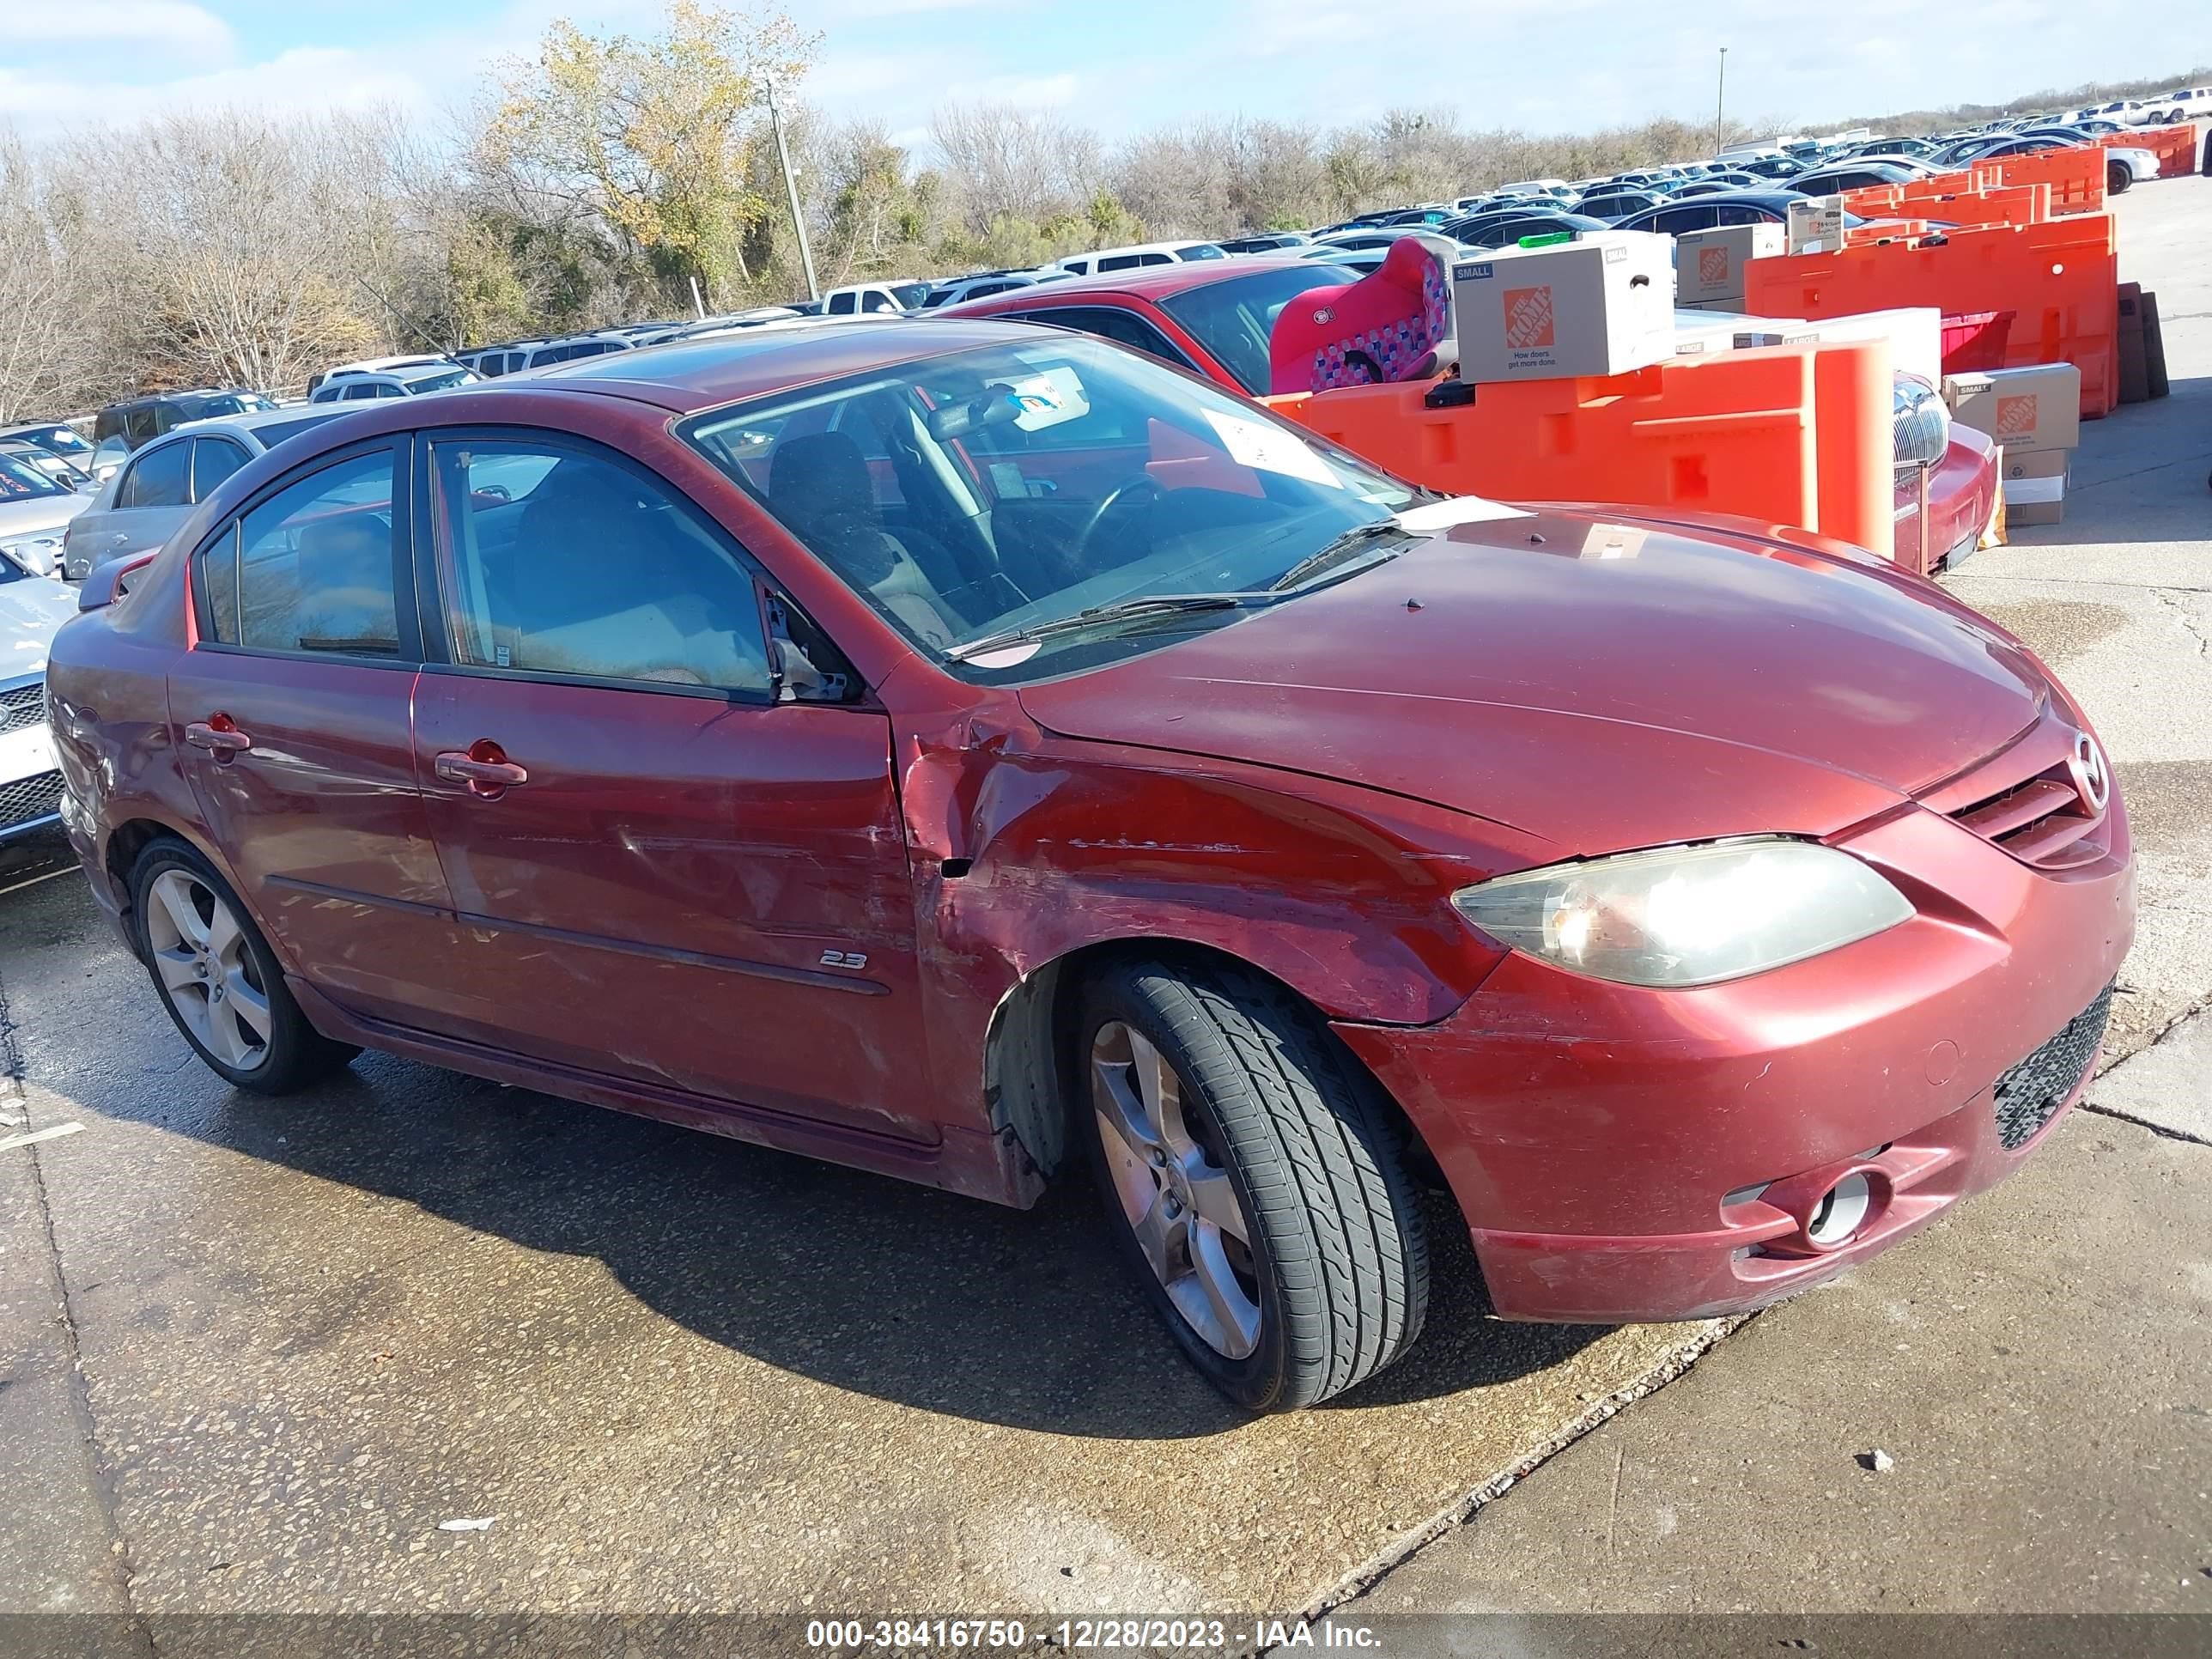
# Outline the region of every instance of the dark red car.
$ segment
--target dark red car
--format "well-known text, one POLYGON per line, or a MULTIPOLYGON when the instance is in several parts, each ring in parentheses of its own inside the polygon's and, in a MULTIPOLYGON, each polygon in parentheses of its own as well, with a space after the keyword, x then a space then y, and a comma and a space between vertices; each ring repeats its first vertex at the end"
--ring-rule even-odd
POLYGON ((1831 1275, 2011 1171, 2087 1077, 2133 919, 2126 818, 2081 710, 2019 642, 1919 581, 1832 543, 1430 498, 1238 399, 1117 347, 1054 330, 939 320, 840 324, 632 352, 342 416, 231 477, 149 566, 96 577, 53 647, 49 688, 70 830, 96 892, 202 1059, 241 1088, 292 1090, 369 1047, 1018 1206, 1087 1159, 1133 1266, 1188 1354, 1249 1407, 1305 1405, 1354 1384, 1405 1350, 1423 1323, 1428 1267, 1418 1186, 1441 1172, 1504 1317, 1589 1322, 1684 1316, 1754 1306, 1831 1275))
MULTIPOLYGON (((1277 316, 1288 301, 1315 288, 1340 284, 1357 274, 1324 261, 1262 258, 1154 267, 1007 291, 933 313, 943 317, 995 317, 1072 328, 1115 340, 1252 397, 1265 395, 1270 385, 1268 338, 1277 316)), ((1992 519, 1999 488, 1995 448, 1986 438, 1967 428, 1951 428, 1935 465, 1897 468, 1893 532, 1895 562, 1924 574, 1971 556, 1992 519)))

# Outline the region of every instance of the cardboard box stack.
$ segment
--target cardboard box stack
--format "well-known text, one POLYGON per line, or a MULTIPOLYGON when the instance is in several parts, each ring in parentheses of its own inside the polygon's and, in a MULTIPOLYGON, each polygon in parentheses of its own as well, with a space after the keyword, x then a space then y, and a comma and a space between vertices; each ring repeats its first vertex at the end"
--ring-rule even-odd
POLYGON ((1954 421, 1984 433, 2002 447, 1999 465, 2007 522, 2014 526, 2062 522, 2070 473, 2070 458, 2079 438, 2080 370, 2071 364, 2059 363, 1946 376, 1942 387, 1954 421))
POLYGON ((1678 303, 1686 308, 1741 311, 1745 289, 1743 266, 1753 258, 1777 256, 1784 252, 1785 230, 1779 223, 1725 226, 1682 234, 1676 240, 1675 268, 1678 303))
POLYGON ((1470 383, 1615 375, 1665 361, 1674 352, 1673 240, 1645 232, 1591 232, 1574 240, 1509 248, 1453 264, 1454 314, 1462 379, 1470 383))

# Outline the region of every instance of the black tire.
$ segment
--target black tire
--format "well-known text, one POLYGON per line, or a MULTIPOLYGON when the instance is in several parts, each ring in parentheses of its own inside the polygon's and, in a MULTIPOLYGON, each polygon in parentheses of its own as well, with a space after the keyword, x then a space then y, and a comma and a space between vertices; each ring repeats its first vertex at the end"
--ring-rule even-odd
POLYGON ((142 851, 131 872, 130 884, 137 942, 161 1001, 181 1035, 208 1066, 236 1088, 270 1096, 294 1093, 345 1067, 360 1049, 328 1039, 313 1027, 288 988, 281 967, 246 907, 206 859, 188 844, 172 837, 154 840, 142 851), (181 872, 201 884, 228 908, 238 924, 239 946, 253 988, 267 1003, 269 1030, 257 1060, 236 1065, 213 1053, 180 1010, 176 995, 164 981, 155 957, 155 926, 149 909, 155 881, 169 872, 181 872))
POLYGON ((2108 195, 2124 194, 2133 184, 2133 174, 2124 162, 2113 161, 2107 164, 2106 191, 2108 195))
MULTIPOLYGON (((1139 960, 1115 965, 1086 986, 1073 1051, 1076 1110, 1114 1234, 1139 1281, 1191 1362, 1231 1401, 1256 1413, 1308 1407, 1352 1388, 1398 1358, 1419 1334, 1428 1303, 1428 1249, 1419 1188, 1408 1171, 1402 1128, 1377 1085, 1306 1005, 1264 975, 1231 964, 1139 960), (1211 1343, 1181 1310, 1137 1237, 1094 1102, 1094 1046, 1118 1024, 1145 1037, 1175 1075, 1182 1117, 1233 1190, 1249 1231, 1249 1257, 1237 1269, 1258 1310, 1256 1343, 1237 1358, 1211 1343)), ((1186 1224, 1194 1233, 1202 1206, 1193 1205, 1186 1224)))

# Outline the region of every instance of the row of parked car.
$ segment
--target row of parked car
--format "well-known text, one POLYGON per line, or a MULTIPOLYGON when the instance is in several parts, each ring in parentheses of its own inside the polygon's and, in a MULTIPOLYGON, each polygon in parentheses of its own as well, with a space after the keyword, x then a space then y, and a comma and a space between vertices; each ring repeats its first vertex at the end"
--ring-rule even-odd
MULTIPOLYGON (((1087 251, 1033 270, 995 269, 935 281, 887 279, 836 286, 817 299, 690 319, 639 322, 595 331, 497 342, 452 355, 398 356, 338 365, 311 381, 306 409, 241 388, 201 388, 127 400, 100 410, 89 437, 52 422, 0 431, 0 550, 33 572, 80 578, 98 564, 160 544, 204 494, 255 453, 356 402, 417 395, 609 353, 825 320, 980 309, 1029 315, 1107 335, 1252 392, 1266 391, 1265 327, 1292 292, 1376 269, 1398 239, 1419 234, 1479 251, 1528 239, 1615 228, 1677 235, 1730 224, 1786 222, 1792 201, 1947 171, 1978 160, 2103 141, 2212 100, 2192 87, 2153 100, 1994 121, 1967 130, 1920 136, 1854 135, 1731 145, 1711 160, 1629 169, 1597 179, 1526 179, 1476 196, 1376 211, 1308 230, 1270 230, 1216 240, 1169 240, 1087 251), (1206 310, 1229 345, 1175 338, 1158 317, 1058 288, 1158 270, 1188 269, 1196 279, 1257 257, 1276 266, 1307 264, 1227 289, 1210 279, 1168 283, 1187 311, 1206 310)), ((2107 188, 2117 192, 2157 172, 2151 153, 2106 143, 2107 188)))

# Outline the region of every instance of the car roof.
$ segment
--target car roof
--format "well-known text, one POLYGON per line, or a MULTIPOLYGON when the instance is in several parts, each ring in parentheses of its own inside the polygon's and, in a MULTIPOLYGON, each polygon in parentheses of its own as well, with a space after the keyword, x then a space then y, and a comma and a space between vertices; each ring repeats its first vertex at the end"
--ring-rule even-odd
POLYGON ((1036 331, 1029 325, 952 318, 942 312, 923 318, 890 315, 806 325, 768 325, 738 333, 577 360, 532 374, 526 380, 509 376, 442 394, 438 402, 453 409, 483 396, 510 395, 526 386, 586 392, 647 403, 683 414, 977 347, 1036 342, 1036 331))
POLYGON ((320 406, 303 404, 245 413, 207 417, 179 424, 171 433, 198 433, 216 430, 254 431, 266 426, 284 424, 305 418, 323 418, 324 411, 320 406))
MULTIPOLYGON (((1303 262, 1296 258, 1278 258, 1272 254, 1237 257, 1229 260, 1177 263, 1077 277, 1018 290, 1024 296, 1041 289, 1053 305, 1079 304, 1085 295, 1128 295, 1156 303, 1185 292, 1230 280, 1275 265, 1294 265, 1303 262)), ((1013 299, 1014 290, 946 307, 934 314, 939 319, 963 314, 986 314, 986 309, 1013 299), (978 308, 973 313, 966 311, 969 303, 978 308)), ((1323 242, 1278 251, 1283 254, 1310 254, 1332 245, 1323 242)))

